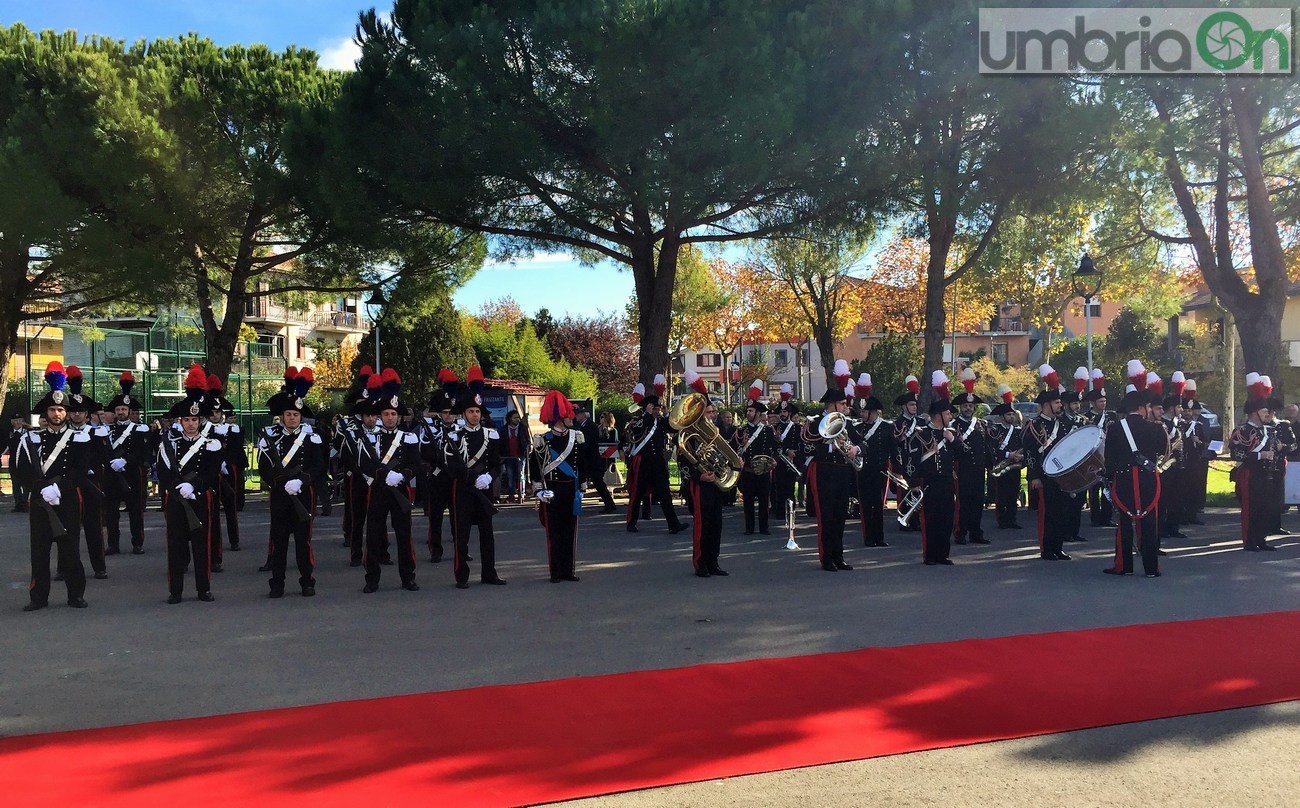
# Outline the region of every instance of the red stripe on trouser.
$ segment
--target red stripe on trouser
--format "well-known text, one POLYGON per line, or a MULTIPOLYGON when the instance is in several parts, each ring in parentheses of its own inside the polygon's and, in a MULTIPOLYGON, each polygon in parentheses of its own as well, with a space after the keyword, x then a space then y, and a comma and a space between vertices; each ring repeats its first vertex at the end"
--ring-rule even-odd
POLYGON ((699 483, 693 480, 689 484, 692 500, 692 507, 694 522, 692 529, 693 555, 693 565, 697 572, 701 569, 702 553, 702 527, 703 521, 701 517, 702 513, 700 489, 699 483))
POLYGON ((817 463, 811 463, 808 468, 808 487, 813 498, 814 508, 817 515, 816 523, 817 531, 818 554, 819 560, 825 563, 825 556, 823 544, 822 525, 825 515, 819 495, 819 486, 817 480, 817 463))
POLYGON ((1250 519, 1249 515, 1250 509, 1249 487, 1250 477, 1250 470, 1242 466, 1238 473, 1238 483, 1240 494, 1241 529, 1243 546, 1249 546, 1250 519))
POLYGON ((1038 489, 1039 499, 1037 512, 1038 532, 1038 542, 1041 555, 1045 545, 1045 485, 1040 484, 1040 488, 1038 489))

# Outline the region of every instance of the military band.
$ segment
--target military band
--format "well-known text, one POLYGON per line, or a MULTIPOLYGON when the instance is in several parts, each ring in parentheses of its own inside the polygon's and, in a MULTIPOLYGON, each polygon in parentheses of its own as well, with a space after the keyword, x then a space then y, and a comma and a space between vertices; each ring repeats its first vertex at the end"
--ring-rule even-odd
MULTIPOLYGON (((1049 365, 1040 366, 1039 414, 1022 426, 1011 389, 1003 384, 987 417, 970 368, 960 378, 965 391, 949 399, 948 377, 935 370, 924 416, 915 375, 895 402, 900 414, 889 421, 865 371, 853 383, 841 359, 819 414, 804 420, 788 386, 767 407, 765 381, 750 385, 743 422, 726 437, 704 380, 687 373, 705 428, 668 416, 660 392, 639 396, 623 442, 630 467, 626 529, 636 533, 642 502, 657 501, 673 534, 690 528, 692 569, 700 577, 727 576, 720 563, 729 494, 738 489, 744 498, 743 535, 769 534, 771 516, 791 518, 797 483, 806 484, 816 522, 819 567, 827 571, 848 570, 843 539, 853 509, 866 547, 887 547, 885 514, 890 487, 896 495, 900 530, 919 529, 922 561, 928 566, 953 565, 954 544, 989 544, 981 519, 991 499, 998 529, 1018 529, 1022 469, 1038 515, 1038 554, 1045 560, 1069 560, 1062 545, 1076 537, 1085 500, 1094 527, 1115 526, 1114 556, 1105 573, 1131 576, 1138 554, 1146 577, 1160 577, 1161 538, 1185 538, 1184 526, 1200 524, 1209 460, 1215 456, 1194 381, 1174 372, 1165 395, 1163 379, 1134 359, 1118 415, 1109 409, 1104 375, 1080 367, 1066 391, 1049 365), (667 480, 669 458, 675 455, 683 473, 691 524, 678 521, 667 480), (1061 446, 1078 429, 1097 433, 1096 457, 1076 458, 1061 446)), ((316 594, 314 535, 332 459, 344 506, 339 526, 351 564, 365 567, 364 593, 375 592, 390 556, 396 559, 401 588, 417 591, 412 512, 420 502, 427 518, 429 560, 442 560, 442 515, 450 516, 454 584, 469 587, 469 534, 478 527, 482 583, 500 585, 493 520, 500 477, 500 434, 486 417, 481 370, 471 367, 466 384, 444 369, 423 413, 411 414, 401 399, 399 374, 365 367, 334 435, 315 426, 304 398, 312 382, 310 370, 289 369, 283 389, 266 404, 273 423, 257 434, 258 475, 268 493, 270 598, 284 596, 290 539, 294 544, 300 592, 316 594)), ((213 601, 211 574, 220 570, 220 515, 224 509, 234 550, 244 461, 242 434, 221 380, 194 366, 186 378, 186 395, 166 412, 173 423, 161 436, 139 421, 141 406, 130 372, 118 379, 120 390, 104 410, 83 390, 80 370, 54 362, 46 374, 50 390, 32 411, 47 422, 41 429, 22 430, 10 449, 14 476, 27 494, 33 556, 28 612, 49 605, 51 547, 71 606, 85 606, 86 572, 79 550, 83 532, 93 577, 107 577, 105 556, 121 553, 120 511, 126 510, 132 553, 144 553, 143 507, 150 463, 156 465, 165 518, 169 603, 180 603, 190 574, 200 601, 213 601)), ((576 409, 558 390, 548 392, 539 416, 548 429, 531 437, 526 466, 545 542, 550 582, 577 581, 577 539, 584 490, 604 463, 592 452, 576 409)), ((1277 550, 1267 539, 1280 533, 1286 458, 1300 450, 1300 440, 1287 420, 1278 421, 1269 377, 1251 373, 1245 419, 1226 441, 1240 503, 1241 543, 1250 552, 1277 550)))

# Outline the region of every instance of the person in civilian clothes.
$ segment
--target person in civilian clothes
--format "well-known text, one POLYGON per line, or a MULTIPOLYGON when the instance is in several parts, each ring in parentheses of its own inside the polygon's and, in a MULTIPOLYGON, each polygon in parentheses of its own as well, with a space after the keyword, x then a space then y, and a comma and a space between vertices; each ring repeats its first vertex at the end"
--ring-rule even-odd
POLYGON ((372 403, 372 411, 377 415, 379 423, 373 440, 367 439, 360 445, 365 450, 361 457, 360 471, 367 481, 369 489, 365 536, 366 544, 363 562, 365 573, 364 593, 376 593, 381 576, 382 561, 388 545, 387 532, 390 522, 393 530, 401 588, 408 591, 419 591, 415 578, 416 562, 412 540, 413 480, 417 477, 419 461, 419 441, 416 435, 400 428, 401 419, 410 412, 400 398, 401 379, 391 367, 382 371, 380 395, 372 403))
POLYGON ((220 465, 223 461, 223 447, 218 440, 206 438, 201 434, 202 415, 211 408, 205 400, 206 374, 195 365, 186 380, 187 395, 171 407, 165 416, 179 425, 179 431, 170 430, 160 443, 157 464, 160 488, 163 493, 167 543, 169 596, 167 602, 176 605, 182 600, 186 570, 192 563, 198 600, 208 602, 215 600, 211 588, 211 543, 220 539, 214 535, 217 507, 215 490, 219 482, 220 465))
POLYGON ((955 564, 950 557, 953 530, 956 486, 954 480, 954 453, 958 438, 952 426, 951 402, 945 396, 937 396, 928 407, 928 420, 913 433, 908 445, 911 466, 916 469, 916 477, 910 481, 913 487, 923 485, 924 495, 921 507, 921 523, 923 562, 928 566, 955 564))
POLYGON ((109 451, 104 483, 105 504, 104 515, 108 555, 120 553, 120 509, 124 506, 127 512, 132 553, 143 554, 143 519, 144 501, 140 491, 147 485, 149 467, 156 452, 149 429, 146 425, 133 422, 130 416, 132 406, 137 400, 129 394, 135 383, 132 375, 128 370, 119 379, 120 393, 109 402, 107 411, 112 413, 109 429, 109 451))
MULTIPOLYGON (((894 447, 891 459, 891 468, 897 474, 905 478, 914 476, 916 470, 907 468, 907 446, 912 436, 924 423, 919 414, 919 381, 916 376, 908 374, 905 381, 907 391, 895 398, 893 404, 901 408, 899 415, 892 421, 894 447)), ((905 526, 900 526, 903 532, 919 530, 919 513, 913 516, 905 526)), ((896 502, 901 502, 906 491, 895 490, 896 502)))
MULTIPOLYGON (((709 469, 691 462, 683 455, 679 455, 690 496, 693 517, 692 524, 692 560, 695 576, 705 578, 713 576, 724 577, 729 575, 720 565, 722 513, 728 492, 718 486, 715 473, 709 469)), ((717 418, 717 408, 706 394, 696 391, 687 395, 698 397, 703 408, 701 419, 713 420, 717 418)))
POLYGON ((448 435, 456 430, 456 417, 453 412, 456 378, 453 373, 444 383, 444 389, 431 393, 428 410, 433 414, 421 438, 421 456, 428 470, 428 483, 425 491, 428 526, 428 545, 431 563, 439 563, 444 555, 442 540, 444 515, 449 512, 451 506, 452 476, 447 466, 446 446, 448 435))
POLYGON ((1072 423, 1061 417, 1062 405, 1057 372, 1044 364, 1038 370, 1047 387, 1034 400, 1042 407, 1037 417, 1025 425, 1022 433, 1027 477, 1029 481, 1030 497, 1038 500, 1038 541, 1041 560, 1070 560, 1070 556, 1063 551, 1063 543, 1071 534, 1071 514, 1074 508, 1070 500, 1071 495, 1063 491, 1057 481, 1044 473, 1044 459, 1050 451, 1072 428, 1072 423))
POLYGON ((269 598, 282 598, 284 594, 289 538, 293 537, 301 594, 305 597, 315 596, 314 561, 311 543, 315 511, 316 490, 323 478, 324 470, 320 448, 325 442, 303 419, 315 416, 301 397, 278 394, 268 401, 268 410, 280 419, 262 434, 257 444, 259 476, 269 486, 269 540, 272 547, 272 565, 269 598))
POLYGON ((21 413, 14 413, 10 419, 10 432, 7 440, 8 466, 14 503, 13 512, 25 512, 27 507, 27 493, 20 475, 16 474, 16 463, 17 451, 28 430, 27 421, 21 413))
MULTIPOLYGON (((1089 407, 1086 417, 1087 423, 1102 430, 1103 436, 1107 435, 1110 427, 1117 419, 1116 413, 1107 409, 1108 398, 1105 388, 1097 385, 1099 371, 1093 371, 1094 388, 1086 393, 1083 398, 1089 407)), ((1103 485, 1099 483, 1087 489, 1087 498, 1090 516, 1090 522, 1093 527, 1117 527, 1113 514, 1112 504, 1102 493, 1103 485)))
POLYGON ((758 399, 764 388, 762 380, 755 380, 747 392, 748 400, 745 411, 746 422, 735 430, 731 443, 744 463, 738 486, 744 498, 744 535, 753 535, 757 523, 759 534, 770 535, 769 522, 772 464, 778 449, 774 432, 766 423, 766 406, 758 399), (755 463, 755 458, 766 458, 755 463))
POLYGON ((974 372, 967 368, 963 372, 962 385, 969 383, 970 389, 956 397, 955 402, 959 408, 959 415, 952 420, 952 428, 957 436, 954 453, 957 476, 957 509, 954 541, 958 544, 965 544, 969 541, 976 544, 990 544, 989 540, 985 538, 982 524, 987 486, 987 477, 993 450, 985 421, 975 416, 975 407, 984 401, 972 392, 975 381, 974 372))
POLYGON ((868 394, 863 398, 861 407, 864 415, 861 443, 863 465, 858 474, 858 489, 861 506, 861 521, 863 544, 868 547, 889 547, 884 535, 884 514, 888 479, 886 473, 894 447, 892 424, 882 417, 883 404, 877 397, 868 394))
MULTIPOLYGON (((1002 473, 993 477, 995 484, 995 509, 998 529, 1022 529, 1017 520, 1017 512, 1020 501, 1021 473, 1025 458, 1022 449, 1022 439, 1019 415, 1007 399, 991 410, 992 415, 1001 419, 1001 423, 994 426, 990 433, 990 443, 996 471, 999 463, 1004 464, 1002 473)), ((1008 387, 1005 395, 1008 400, 1012 394, 1008 387)))
POLYGON ((520 414, 512 409, 506 416, 505 426, 500 430, 501 438, 501 469, 500 490, 506 502, 522 502, 521 488, 524 463, 530 443, 527 427, 522 422, 520 414))
POLYGON ((818 557, 823 571, 851 570, 852 566, 844 561, 843 533, 848 510, 848 501, 856 485, 855 471, 849 460, 860 454, 860 447, 849 442, 842 449, 835 440, 822 439, 818 431, 821 421, 833 413, 847 416, 849 404, 842 389, 832 388, 820 398, 825 408, 822 414, 806 422, 801 434, 803 455, 807 460, 809 494, 814 501, 818 530, 818 557))
POLYGON ((586 439, 583 431, 569 428, 567 423, 574 413, 573 406, 562 393, 552 390, 545 395, 539 418, 550 429, 532 437, 528 461, 532 489, 539 501, 539 515, 546 537, 550 582, 579 581, 576 571, 576 537, 582 506, 581 481, 584 477, 589 456, 585 449, 586 439))
POLYGON ((1140 552, 1146 577, 1159 577, 1159 533, 1157 508, 1161 495, 1161 481, 1156 469, 1157 460, 1169 451, 1168 438, 1164 430, 1149 419, 1149 409, 1153 394, 1135 389, 1126 393, 1120 403, 1120 409, 1126 413, 1124 418, 1113 423, 1106 435, 1104 453, 1107 482, 1113 504, 1119 515, 1114 563, 1101 571, 1113 575, 1134 575, 1133 557, 1135 546, 1140 552))
POLYGON ((85 609, 86 574, 79 554, 82 514, 79 491, 90 452, 90 436, 83 431, 72 429, 67 419, 68 407, 75 406, 66 388, 66 374, 60 362, 49 362, 44 375, 49 390, 35 406, 33 413, 44 417, 45 426, 27 431, 17 449, 16 472, 29 494, 29 514, 31 574, 28 602, 23 611, 35 611, 47 607, 51 588, 50 546, 57 547, 58 563, 64 570, 68 606, 85 609))
MULTIPOLYGON (((82 514, 81 523, 85 538, 88 559, 96 579, 108 578, 106 566, 106 547, 103 524, 104 493, 102 489, 108 452, 108 430, 101 426, 90 423, 91 415, 99 411, 102 407, 88 395, 83 394, 83 374, 75 364, 67 367, 67 386, 72 402, 68 410, 68 420, 70 427, 89 436, 90 447, 86 455, 87 465, 80 488, 82 514)), ((64 571, 60 566, 56 571, 55 580, 63 580, 64 571)))
POLYGON ((475 379, 472 369, 469 377, 471 388, 456 395, 456 411, 463 417, 464 423, 448 433, 446 444, 446 466, 452 482, 451 505, 451 523, 454 540, 453 570, 457 589, 467 589, 470 574, 469 559, 469 536, 473 526, 478 525, 480 558, 482 566, 480 579, 483 584, 504 586, 507 582, 497 574, 493 517, 496 511, 491 502, 492 471, 499 464, 500 438, 498 430, 482 425, 483 409, 482 393, 473 387, 475 379))
POLYGON ((638 532, 639 505, 651 495, 659 503, 671 534, 680 533, 688 527, 679 520, 672 503, 667 464, 667 447, 669 428, 667 418, 660 413, 660 400, 658 394, 649 394, 642 399, 640 417, 633 418, 626 428, 629 462, 628 488, 630 497, 626 520, 626 531, 638 532))
MULTIPOLYGON (((604 478, 604 473, 609 465, 601 455, 601 430, 592 418, 585 405, 578 405, 575 409, 573 419, 573 428, 583 433, 583 472, 585 476, 583 483, 589 483, 599 496, 603 505, 602 514, 616 513, 617 509, 604 478)), ((612 439, 608 442, 617 443, 617 430, 613 429, 612 439)))

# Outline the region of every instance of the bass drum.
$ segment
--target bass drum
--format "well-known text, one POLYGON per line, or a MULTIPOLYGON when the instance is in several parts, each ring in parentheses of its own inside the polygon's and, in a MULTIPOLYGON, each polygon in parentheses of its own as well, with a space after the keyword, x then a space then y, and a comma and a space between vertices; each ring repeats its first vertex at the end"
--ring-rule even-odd
POLYGON ((1105 434, 1096 426, 1088 425, 1072 431, 1053 445, 1043 460, 1044 473, 1056 480, 1062 490, 1068 493, 1078 493, 1094 486, 1103 478, 1105 469, 1103 443, 1105 434))

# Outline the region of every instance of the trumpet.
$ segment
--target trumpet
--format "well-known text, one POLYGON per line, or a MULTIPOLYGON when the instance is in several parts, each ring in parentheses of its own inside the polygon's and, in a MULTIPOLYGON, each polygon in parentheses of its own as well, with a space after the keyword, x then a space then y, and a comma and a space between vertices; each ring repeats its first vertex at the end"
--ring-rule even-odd
POLYGON ((1020 461, 1014 461, 1009 458, 1001 461, 994 465, 990 471, 991 475, 995 477, 999 477, 1014 470, 1022 469, 1024 464, 1020 461))
POLYGON ((898 500, 897 505, 899 524, 905 527, 922 503, 924 496, 924 488, 919 486, 911 487, 906 477, 887 469, 883 472, 893 486, 897 489, 904 492, 898 500))
POLYGON ((846 459, 855 470, 861 470, 863 466, 863 460, 860 456, 849 456, 848 451, 850 443, 847 433, 849 422, 845 415, 839 412, 828 412, 819 421, 817 431, 820 438, 830 442, 846 459))
POLYGON ((737 483, 744 463, 728 442, 722 438, 715 425, 703 417, 708 400, 700 393, 692 393, 676 400, 670 412, 669 425, 678 432, 677 447, 679 454, 692 464, 712 473, 715 477, 714 484, 723 491, 730 491, 737 483))

